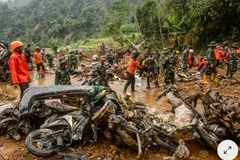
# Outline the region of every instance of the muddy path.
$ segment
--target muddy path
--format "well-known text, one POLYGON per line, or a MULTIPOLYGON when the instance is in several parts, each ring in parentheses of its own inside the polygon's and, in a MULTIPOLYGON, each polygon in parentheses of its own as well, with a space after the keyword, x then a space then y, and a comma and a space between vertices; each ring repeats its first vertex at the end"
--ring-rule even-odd
MULTIPOLYGON (((72 147, 86 153, 89 159, 119 159, 123 160, 127 159, 132 160, 136 159, 137 154, 127 147, 118 148, 110 142, 107 141, 101 136, 96 144, 88 144, 84 146, 77 146, 72 147)), ((131 93, 133 101, 139 101, 145 103, 148 107, 152 108, 156 108, 155 113, 163 115, 163 116, 168 113, 171 112, 172 108, 167 102, 166 98, 162 98, 160 101, 156 102, 155 99, 158 93, 163 90, 163 79, 160 80, 160 88, 152 88, 148 90, 144 88, 146 88, 146 81, 144 78, 142 85, 138 85, 136 88, 137 92, 131 93)), ((44 158, 39 158, 31 155, 26 149, 24 139, 18 142, 10 139, 10 140, 0 135, 0 160, 6 160, 4 159, 15 160, 41 160, 44 158)), ((218 90, 222 93, 226 94, 230 94, 234 96, 240 96, 239 84, 232 86, 221 86, 213 84, 209 85, 201 85, 197 82, 189 82, 187 83, 177 82, 177 86, 179 86, 180 93, 185 96, 195 93, 199 91, 205 91, 209 89, 218 90)), ((217 153, 209 149, 199 145, 197 142, 188 142, 186 144, 190 150, 191 154, 191 159, 202 160, 216 160, 220 159, 217 154, 217 153)), ((45 79, 35 79, 35 72, 31 72, 32 79, 31 86, 46 86, 54 84, 54 71, 50 69, 45 79)), ((143 159, 162 159, 167 156, 168 156, 168 152, 162 149, 152 147, 146 154, 143 159)), ((13 86, 7 83, 0 83, 0 87, 8 94, 15 97, 19 97, 19 89, 13 89, 13 86)), ((122 81, 118 81, 110 82, 110 87, 116 91, 119 95, 123 96, 122 92, 125 82, 123 79, 122 81)), ((77 78, 72 78, 72 84, 77 85, 81 85, 82 81, 79 81, 77 76, 77 78)), ((47 159, 55 160, 56 159, 61 159, 58 155, 47 159)), ((235 159, 240 160, 240 155, 235 159)), ((183 135, 179 135, 180 139, 183 135)), ((130 90, 130 87, 127 89, 130 90)))

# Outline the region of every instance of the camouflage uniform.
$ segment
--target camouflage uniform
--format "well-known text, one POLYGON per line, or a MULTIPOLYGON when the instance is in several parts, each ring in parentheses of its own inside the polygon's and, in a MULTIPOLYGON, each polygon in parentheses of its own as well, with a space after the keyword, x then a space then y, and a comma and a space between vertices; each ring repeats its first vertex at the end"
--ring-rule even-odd
POLYGON ((55 85, 71 85, 70 73, 79 73, 77 74, 81 73, 80 69, 79 71, 74 71, 73 69, 69 68, 66 66, 62 67, 61 64, 69 62, 68 61, 68 59, 64 57, 63 57, 59 59, 60 65, 61 66, 58 66, 56 71, 55 72, 55 85))
POLYGON ((113 64, 114 57, 114 53, 113 55, 112 50, 110 50, 106 52, 106 57, 109 64, 113 64))
POLYGON ((185 49, 182 55, 182 72, 186 72, 187 70, 187 63, 189 51, 186 49, 185 49))
POLYGON ((100 78, 99 81, 99 85, 107 87, 109 87, 108 82, 108 78, 106 70, 111 67, 110 66, 108 63, 104 62, 103 66, 101 63, 98 63, 96 67, 96 68, 93 73, 93 74, 97 74, 100 78))
POLYGON ((115 61, 117 64, 122 61, 120 60, 123 59, 123 53, 121 49, 118 49, 116 52, 115 57, 115 61))
POLYGON ((55 85, 71 85, 71 82, 69 70, 68 68, 63 68, 59 66, 55 72, 55 85))
POLYGON ((104 43, 102 43, 100 47, 100 49, 101 53, 105 53, 106 48, 104 43))
POLYGON ((77 69, 77 57, 75 53, 73 52, 71 52, 69 57, 70 67, 70 68, 74 70, 77 69))
POLYGON ((210 75, 214 73, 215 74, 217 73, 216 66, 216 59, 214 51, 212 48, 209 48, 206 53, 206 62, 207 60, 206 66, 205 75, 210 75), (213 64, 213 66, 211 69, 210 65, 213 64))
POLYGON ((232 78, 233 74, 237 71, 237 64, 238 56, 236 51, 235 49, 231 51, 229 55, 228 62, 228 67, 226 75, 227 77, 229 73, 230 77, 228 78, 232 78))
POLYGON ((52 64, 53 60, 53 55, 48 53, 46 53, 43 55, 47 58, 49 66, 49 67, 53 67, 53 62, 52 64))
POLYGON ((154 59, 158 61, 159 63, 160 59, 160 54, 158 52, 154 52, 153 55, 154 59))
MULTIPOLYGON (((175 67, 178 61, 178 56, 172 53, 172 54, 165 55, 163 58, 162 64, 164 71, 165 69, 164 81, 166 85, 173 84, 175 83, 175 67)), ((169 50, 165 48, 163 51, 166 53, 164 54, 169 53, 169 50)))
POLYGON ((151 58, 151 59, 145 62, 146 68, 144 68, 144 72, 146 73, 147 79, 147 88, 150 88, 150 79, 151 77, 154 81, 155 79, 155 84, 157 87, 158 85, 159 87, 157 78, 159 73, 158 74, 158 70, 156 64, 154 60, 154 57, 152 53, 146 53, 145 52, 144 57, 142 61, 147 60, 145 59, 151 58))
POLYGON ((213 74, 212 75, 212 81, 217 82, 216 77, 217 73, 216 66, 216 57, 214 51, 214 50, 217 45, 218 44, 214 41, 212 41, 209 45, 210 48, 207 50, 206 55, 206 65, 204 74, 203 79, 203 83, 208 84, 208 79, 209 75, 213 74))
POLYGON ((94 86, 93 89, 88 92, 88 94, 90 97, 92 101, 98 101, 107 94, 112 93, 116 96, 116 98, 118 97, 115 91, 108 87, 100 86, 94 86))

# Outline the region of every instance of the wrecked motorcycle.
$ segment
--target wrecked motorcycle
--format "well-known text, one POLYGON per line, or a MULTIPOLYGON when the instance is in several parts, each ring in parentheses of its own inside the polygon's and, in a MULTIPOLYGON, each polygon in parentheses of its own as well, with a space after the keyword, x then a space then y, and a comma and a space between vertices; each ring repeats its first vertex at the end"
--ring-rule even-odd
MULTIPOLYGON (((205 137, 205 140, 209 145, 212 149, 216 150, 218 145, 222 140, 227 139, 231 139, 235 141, 239 141, 240 135, 240 123, 239 119, 240 117, 239 110, 237 109, 239 104, 234 101, 233 98, 225 96, 220 95, 220 93, 216 91, 209 90, 206 94, 202 94, 200 93, 193 95, 189 97, 185 100, 187 103, 191 103, 193 107, 192 110, 196 113, 195 109, 194 108, 198 102, 196 102, 199 98, 202 102, 202 106, 203 104, 204 112, 202 116, 200 113, 198 113, 199 117, 195 128, 199 132, 202 137, 205 137)), ((204 145, 204 143, 200 142, 200 143, 204 145)))
POLYGON ((6 43, 0 41, 0 81, 5 82, 7 82, 11 80, 11 75, 10 70, 8 64, 8 60, 11 55, 11 52, 9 51, 6 43))
MULTIPOLYGON (((143 103, 137 102, 130 102, 128 95, 123 99, 122 99, 121 103, 124 104, 123 114, 110 114, 108 118, 108 128, 104 130, 104 134, 107 139, 113 141, 117 146, 126 145, 133 149, 133 150, 138 151, 138 157, 142 156, 143 152, 142 150, 146 151, 150 146, 156 144, 160 147, 165 149, 172 153, 179 158, 184 158, 188 157, 190 153, 188 149, 183 142, 175 137, 168 135, 169 132, 175 130, 175 127, 165 123, 162 123, 160 119, 152 115, 147 115, 145 112, 146 107, 143 103)), ((113 113, 112 111, 107 113, 113 113)))
POLYGON ((13 138, 17 141, 21 139, 21 133, 25 134, 26 135, 32 131, 33 129, 37 127, 38 123, 41 123, 41 120, 51 115, 54 111, 53 112, 54 109, 47 108, 46 106, 42 105, 40 101, 35 101, 29 108, 28 112, 22 113, 19 111, 19 107, 5 109, 0 115, 0 130, 5 131, 0 133, 2 134, 6 134, 7 139, 8 138, 13 138))
POLYGON ((229 138, 238 141, 240 140, 240 122, 239 120, 240 116, 240 112, 238 108, 239 104, 239 102, 234 101, 234 99, 230 97, 220 95, 220 93, 215 91, 210 90, 205 94, 200 97, 202 101, 204 108, 204 113, 208 126, 209 130, 210 130, 214 133, 221 139, 225 138, 229 138))
POLYGON ((177 90, 178 89, 173 86, 169 86, 169 87, 158 95, 156 100, 158 100, 163 96, 167 96, 168 99, 170 103, 173 107, 173 111, 175 114, 175 120, 178 119, 182 119, 180 120, 186 119, 188 120, 186 125, 182 125, 177 127, 177 131, 181 132, 182 133, 191 137, 190 139, 192 139, 196 140, 201 144, 206 147, 206 144, 212 148, 212 149, 216 150, 219 142, 219 139, 217 135, 210 131, 207 124, 206 125, 206 120, 195 108, 197 99, 201 97, 201 95, 197 94, 187 100, 184 100, 180 95, 177 90), (179 114, 182 110, 183 114, 179 114))
POLYGON ((66 148, 70 146, 71 146, 74 141, 79 142, 83 142, 88 141, 86 137, 90 137, 91 133, 91 125, 89 116, 84 116, 80 113, 76 111, 62 116, 54 116, 47 119, 43 125, 41 125, 40 129, 38 129, 30 133, 27 137, 25 141, 26 149, 27 147, 28 151, 34 155, 41 157, 47 157, 51 156, 55 154, 62 148, 66 148))
MULTIPOLYGON (((116 114, 120 106, 116 105, 117 101, 113 102, 117 98, 114 91, 109 88, 102 87, 78 86, 79 93, 74 95, 80 98, 81 103, 76 107, 79 111, 72 112, 61 115, 54 115, 46 120, 44 124, 40 126, 40 129, 34 131, 29 134, 26 139, 26 147, 29 151, 31 153, 37 156, 46 157, 51 156, 57 153, 60 149, 64 149, 70 146, 74 142, 83 142, 83 145, 87 140, 96 141, 97 139, 97 128, 93 122, 94 120, 97 121, 104 114, 97 114, 102 112, 104 109, 101 108, 108 108, 109 105, 114 105, 116 108, 116 114)), ((68 95, 75 91, 73 90, 69 92, 68 90, 68 95)), ((68 89, 73 89, 70 85, 68 89)), ((71 97, 67 97, 68 101, 71 97)))
POLYGON ((31 87, 27 89, 19 105, 14 109, 10 109, 5 111, 0 114, 0 129, 3 134, 7 134, 8 138, 12 137, 17 140, 21 138, 20 134, 23 133, 27 135, 33 130, 39 128, 39 126, 43 124, 45 120, 53 115, 58 114, 64 114, 64 113, 77 110, 74 106, 78 106, 84 101, 85 101, 88 94, 87 92, 91 90, 93 87, 73 86, 47 86, 45 87, 31 87))

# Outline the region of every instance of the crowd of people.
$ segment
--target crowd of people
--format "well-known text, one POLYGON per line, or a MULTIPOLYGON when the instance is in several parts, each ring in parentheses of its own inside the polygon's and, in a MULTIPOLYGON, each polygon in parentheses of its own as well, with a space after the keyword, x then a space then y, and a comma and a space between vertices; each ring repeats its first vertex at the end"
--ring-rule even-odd
MULTIPOLYGON (((94 68, 94 69, 87 73, 83 72, 83 69, 78 70, 78 60, 77 55, 84 56, 77 50, 73 50, 66 54, 63 50, 60 54, 55 72, 55 85, 71 85, 71 81, 70 74, 86 74, 86 76, 91 76, 95 75, 99 76, 99 80, 98 84, 102 86, 109 87, 108 81, 107 70, 114 65, 125 65, 123 59, 125 53, 131 53, 131 56, 127 65, 126 74, 127 80, 122 92, 126 95, 127 89, 131 84, 131 92, 136 92, 135 87, 135 75, 137 68, 140 78, 146 78, 146 89, 151 89, 151 82, 154 82, 155 87, 159 88, 159 78, 164 76, 164 80, 165 86, 175 84, 175 75, 177 68, 181 68, 181 74, 187 74, 188 70, 196 66, 203 77, 203 83, 208 84, 210 79, 214 82, 217 82, 216 76, 217 74, 217 67, 221 66, 224 61, 227 65, 226 78, 232 78, 237 69, 238 56, 240 58, 240 52, 239 47, 235 42, 228 47, 223 47, 219 45, 213 40, 209 45, 205 55, 197 59, 193 49, 189 44, 180 57, 180 51, 174 49, 170 47, 163 48, 162 51, 154 50, 149 46, 145 46, 145 53, 141 54, 141 52, 136 48, 127 49, 127 50, 121 48, 115 49, 108 49, 103 42, 96 52, 98 54, 91 61, 99 61, 94 68)), ((9 59, 8 63, 9 63, 12 79, 12 83, 15 88, 20 85, 21 93, 21 98, 25 89, 29 87, 29 82, 31 82, 29 71, 29 64, 35 63, 37 72, 41 77, 45 77, 46 69, 43 62, 45 57, 48 61, 49 67, 53 67, 53 62, 54 56, 38 46, 36 46, 34 52, 32 52, 30 43, 24 50, 23 43, 19 41, 15 41, 11 43, 11 49, 13 53, 9 59)))

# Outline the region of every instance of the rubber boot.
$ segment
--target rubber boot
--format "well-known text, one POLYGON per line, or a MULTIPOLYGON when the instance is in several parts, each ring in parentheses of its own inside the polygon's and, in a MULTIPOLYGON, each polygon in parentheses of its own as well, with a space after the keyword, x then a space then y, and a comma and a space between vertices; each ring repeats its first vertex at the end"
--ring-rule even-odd
POLYGON ((147 85, 146 89, 150 89, 150 77, 148 75, 147 80, 147 85))
POLYGON ((204 75, 203 78, 203 83, 208 84, 209 83, 208 80, 208 75, 204 75))
POLYGON ((160 87, 157 79, 155 82, 155 87, 158 88, 160 87))
POLYGON ((216 81, 216 76, 217 74, 216 73, 212 73, 212 78, 213 82, 217 82, 218 83, 217 79, 216 81))
POLYGON ((185 71, 182 71, 181 74, 185 74, 185 71))
POLYGON ((129 86, 125 85, 124 87, 123 94, 126 94, 127 88, 129 86))

